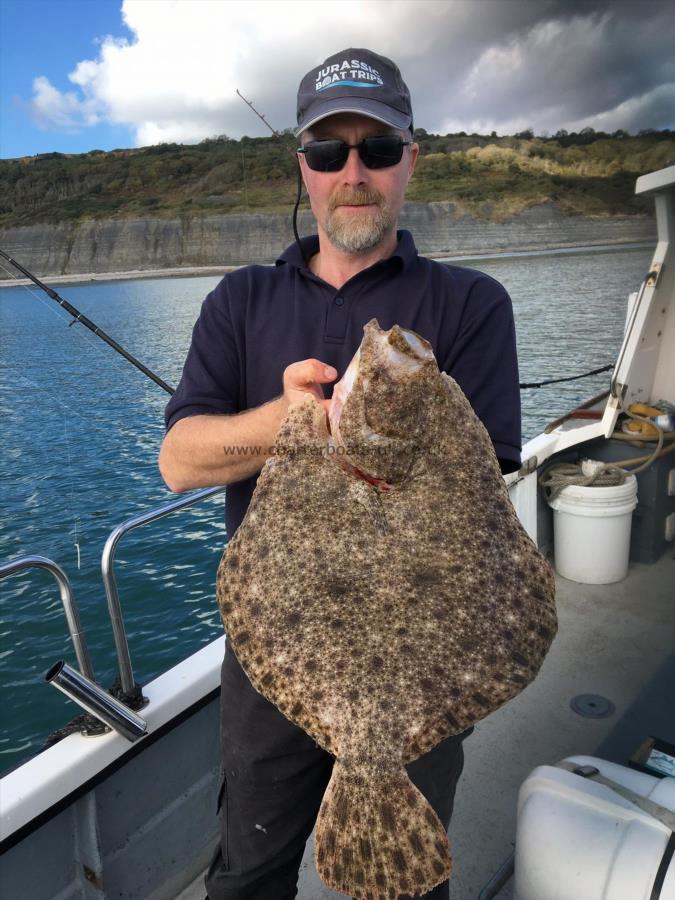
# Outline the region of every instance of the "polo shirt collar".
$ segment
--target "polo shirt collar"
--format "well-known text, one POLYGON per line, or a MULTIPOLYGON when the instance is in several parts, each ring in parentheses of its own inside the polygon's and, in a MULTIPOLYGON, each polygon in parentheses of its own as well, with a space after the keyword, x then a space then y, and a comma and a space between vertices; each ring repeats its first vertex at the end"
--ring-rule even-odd
MULTIPOLYGON (((278 266, 286 264, 299 269, 306 269, 303 254, 308 259, 319 251, 319 242, 318 235, 313 235, 301 238, 302 253, 296 241, 290 245, 277 259, 275 263, 278 266)), ((399 241, 396 249, 389 259, 400 259, 401 268, 405 269, 411 266, 417 258, 417 251, 414 241, 410 232, 406 230, 397 230, 397 236, 399 241)))

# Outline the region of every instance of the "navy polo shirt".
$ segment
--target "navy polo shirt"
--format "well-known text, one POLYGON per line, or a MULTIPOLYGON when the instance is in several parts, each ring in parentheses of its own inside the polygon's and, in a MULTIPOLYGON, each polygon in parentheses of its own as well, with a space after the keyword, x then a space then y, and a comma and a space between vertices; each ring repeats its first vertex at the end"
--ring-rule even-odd
MULTIPOLYGON (((520 465, 521 433, 520 405, 514 324, 510 298, 501 284, 476 270, 446 265, 418 255, 410 232, 399 231, 396 253, 362 271, 338 289, 310 272, 295 242, 272 266, 250 265, 227 274, 205 300, 193 330, 192 341, 178 388, 165 409, 166 430, 184 417, 199 414, 231 414, 257 407, 281 394, 283 370, 293 362, 312 357, 335 367, 341 379, 362 338, 364 325, 374 317, 385 330, 397 325, 414 330, 431 343, 440 368, 456 379, 491 436, 503 472, 515 471, 520 465)), ((230 537, 242 521, 257 480, 257 475, 227 487, 226 524, 230 537)), ((317 236, 302 239, 303 252, 307 260, 319 250, 317 236)), ((324 385, 326 398, 332 395, 332 385, 324 385)))

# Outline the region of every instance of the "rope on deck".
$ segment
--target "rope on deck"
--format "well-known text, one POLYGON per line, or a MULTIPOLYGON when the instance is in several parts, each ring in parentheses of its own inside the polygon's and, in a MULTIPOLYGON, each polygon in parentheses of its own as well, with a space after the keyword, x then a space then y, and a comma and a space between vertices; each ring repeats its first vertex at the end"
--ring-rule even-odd
POLYGON ((549 503, 558 496, 564 488, 572 485, 585 486, 614 486, 623 484, 628 476, 637 474, 645 470, 659 457, 675 450, 675 443, 670 444, 663 450, 664 440, 672 438, 674 432, 666 432, 651 418, 633 413, 621 402, 620 411, 629 418, 646 423, 657 431, 655 448, 649 455, 634 459, 626 459, 611 463, 596 463, 591 471, 584 471, 582 462, 574 463, 561 463, 553 465, 544 472, 538 481, 549 503))
POLYGON ((557 497, 567 486, 613 486, 623 484, 626 480, 628 473, 623 469, 613 464, 600 465, 593 474, 584 475, 581 463, 561 463, 552 466, 540 477, 539 482, 549 502, 557 497))

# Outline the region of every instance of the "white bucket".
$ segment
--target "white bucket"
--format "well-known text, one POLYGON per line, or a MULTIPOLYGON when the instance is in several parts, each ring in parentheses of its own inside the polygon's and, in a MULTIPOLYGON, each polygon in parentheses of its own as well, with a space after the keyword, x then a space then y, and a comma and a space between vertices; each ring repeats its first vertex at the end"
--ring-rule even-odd
POLYGON ((631 474, 622 485, 608 486, 585 486, 571 485, 564 488, 550 504, 554 511, 554 540, 555 566, 558 573, 569 580, 589 584, 601 584, 617 582, 627 577, 632 513, 637 504, 637 480, 631 474))

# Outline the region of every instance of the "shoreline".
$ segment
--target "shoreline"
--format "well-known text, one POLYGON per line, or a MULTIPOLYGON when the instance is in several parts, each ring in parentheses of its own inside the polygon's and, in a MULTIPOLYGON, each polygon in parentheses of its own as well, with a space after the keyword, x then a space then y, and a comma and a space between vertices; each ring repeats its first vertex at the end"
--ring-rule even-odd
MULTIPOLYGON (((158 278, 183 277, 218 276, 239 268, 240 266, 224 265, 222 266, 198 266, 157 269, 132 270, 117 272, 85 273, 76 273, 64 275, 47 275, 35 276, 43 281, 47 280, 52 284, 76 284, 128 280, 134 280, 158 278)), ((0 288, 15 286, 26 286, 34 283, 27 277, 0 279, 0 288)))
MULTIPOLYGON (((487 249, 479 253, 474 252, 466 254, 448 255, 442 252, 420 254, 444 263, 464 263, 505 258, 518 258, 614 252, 636 249, 646 249, 654 246, 653 240, 642 242, 622 242, 576 245, 560 244, 534 247, 508 251, 497 249, 487 249)), ((132 270, 116 272, 82 273, 36 276, 43 280, 48 280, 50 284, 71 285, 101 282, 163 278, 198 277, 221 276, 242 266, 226 265, 218 266, 208 265, 154 269, 132 270)), ((29 285, 34 283, 26 277, 0 279, 0 288, 29 285)))

